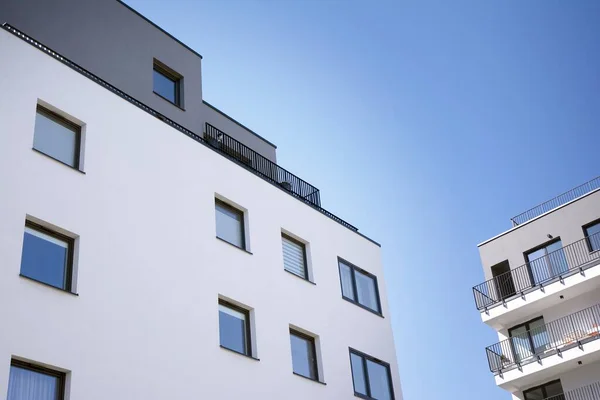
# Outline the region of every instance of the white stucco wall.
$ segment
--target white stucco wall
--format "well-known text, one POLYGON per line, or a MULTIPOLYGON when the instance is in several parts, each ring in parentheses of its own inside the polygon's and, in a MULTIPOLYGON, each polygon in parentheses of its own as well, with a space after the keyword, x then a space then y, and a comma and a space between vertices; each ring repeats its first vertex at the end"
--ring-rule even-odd
POLYGON ((333 221, 204 146, 197 143, 5 31, 0 31, 0 51, 11 56, 0 64, 0 183, 1 193, 0 232, 0 397, 6 392, 11 356, 21 357, 70 371, 70 400, 141 399, 353 399, 353 393, 348 346, 391 363, 396 400, 402 399, 379 247, 333 221), (27 214, 78 235, 77 297, 19 277, 23 228, 27 214), (85 175, 32 151, 35 109, 39 99, 85 122, 85 175), (221 294, 254 308, 258 362, 219 348, 217 298, 221 294), (378 276, 384 319, 342 299, 337 264, 339 256, 378 276), (325 386, 293 375, 288 331, 290 323, 319 335, 325 386), (246 207, 251 255, 215 238, 214 197, 216 193, 246 207), (283 271, 280 235, 282 228, 309 242, 313 277, 314 286, 283 271))

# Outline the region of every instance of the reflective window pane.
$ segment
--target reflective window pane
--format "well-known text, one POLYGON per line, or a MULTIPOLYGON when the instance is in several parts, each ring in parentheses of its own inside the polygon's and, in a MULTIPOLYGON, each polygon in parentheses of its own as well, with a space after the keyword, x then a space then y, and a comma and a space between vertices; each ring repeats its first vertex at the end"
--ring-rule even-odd
POLYGON ((34 142, 33 147, 37 150, 75 168, 78 167, 77 162, 79 149, 77 148, 78 142, 79 129, 63 121, 59 117, 55 117, 50 113, 39 108, 36 116, 34 132, 34 142))
POLYGON ((596 251, 600 250, 600 223, 591 226, 587 228, 586 229, 586 236, 588 236, 588 242, 592 251, 596 251))
POLYGON ((17 366, 12 365, 10 369, 7 400, 57 400, 60 392, 61 380, 57 377, 17 366))
POLYGON ((376 287, 374 279, 358 271, 355 271, 356 286, 357 292, 358 302, 363 305, 375 311, 379 312, 379 308, 377 296, 376 287))
POLYGON ((177 81, 170 78, 155 69, 153 74, 154 76, 154 81, 153 90, 158 94, 173 103, 178 105, 177 92, 177 81))
POLYGON ((354 387, 354 391, 363 395, 367 395, 366 386, 365 376, 365 372, 363 366, 363 358, 351 352, 350 358, 351 356, 351 366, 353 378, 354 387))
POLYGON ((367 360, 367 367, 369 380, 370 394, 371 398, 379 400, 391 400, 391 386, 389 380, 388 368, 386 366, 367 360))
POLYGON ((245 248, 243 224, 243 213, 221 202, 217 201, 216 204, 216 225, 217 237, 222 239, 241 248, 245 248))
POLYGON ((317 375, 316 366, 314 341, 290 332, 293 370, 296 373, 312 379, 318 379, 317 375))
POLYGON ((342 295, 355 301, 355 296, 353 282, 351 267, 341 262, 339 264, 340 276, 342 288, 342 295))
POLYGON ((26 225, 24 236, 22 252, 21 268, 20 273, 23 275, 44 283, 63 289, 68 289, 67 280, 67 273, 69 258, 69 243, 26 225))
POLYGON ((247 344, 248 341, 246 336, 247 328, 247 314, 243 312, 233 309, 223 304, 219 304, 219 320, 220 342, 222 346, 240 353, 249 355, 249 350, 247 344))

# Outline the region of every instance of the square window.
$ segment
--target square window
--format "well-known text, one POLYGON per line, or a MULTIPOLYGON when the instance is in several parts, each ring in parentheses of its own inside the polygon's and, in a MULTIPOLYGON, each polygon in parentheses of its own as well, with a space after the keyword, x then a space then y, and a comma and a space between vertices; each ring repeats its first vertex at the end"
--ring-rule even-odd
POLYGON ((66 291, 71 291, 73 260, 74 239, 48 229, 32 222, 26 221, 23 244, 20 274, 29 278, 66 291))
POLYGON ((345 261, 338 259, 340 277, 342 292, 342 297, 347 300, 359 305, 378 314, 382 314, 380 305, 377 281, 375 276, 345 261))
POLYGON ((169 101, 175 105, 180 107, 182 106, 181 95, 181 88, 182 76, 167 67, 163 64, 156 60, 154 60, 153 77, 153 92, 169 101))
POLYGON ((394 396, 392 388, 390 368, 388 364, 358 351, 350 349, 350 358, 354 389, 355 394, 363 398, 381 400, 393 400, 394 396))
POLYGON ((12 360, 9 374, 8 391, 7 400, 64 400, 65 373, 55 371, 33 365, 15 360, 12 360))
POLYGON ((244 213, 237 209, 222 201, 215 199, 216 221, 216 227, 217 237, 230 243, 240 248, 245 249, 244 213))
POLYGON ((306 255, 306 248, 305 244, 282 233, 282 245, 284 269, 287 271, 292 273, 307 280, 309 279, 308 275, 306 255))
POLYGON ((600 251, 600 221, 596 221, 583 227, 588 245, 589 252, 596 251, 600 251))
POLYGON ((220 343, 221 346, 234 351, 248 356, 252 356, 250 335, 250 319, 249 311, 240 307, 219 299, 219 321, 220 343))
POLYGON ((293 373, 315 380, 319 380, 317 362, 315 343, 314 337, 301 333, 290 328, 290 335, 292 359, 293 373))
POLYGON ((37 108, 34 132, 34 139, 33 148, 46 155, 74 168, 79 169, 81 133, 81 127, 69 121, 63 117, 43 107, 38 105, 37 108))

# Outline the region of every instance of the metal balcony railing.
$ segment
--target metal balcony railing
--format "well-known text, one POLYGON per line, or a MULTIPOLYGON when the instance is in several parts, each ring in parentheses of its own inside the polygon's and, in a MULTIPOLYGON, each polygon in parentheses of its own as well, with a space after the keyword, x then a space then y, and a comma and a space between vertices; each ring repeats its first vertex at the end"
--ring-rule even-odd
POLYGON ((296 197, 315 206, 320 207, 320 193, 318 189, 255 151, 239 142, 210 124, 206 122, 206 127, 204 138, 207 143, 219 151, 249 167, 256 171, 264 178, 278 185, 296 197))
POLYGON ((551 210, 587 194, 600 188, 600 176, 599 176, 554 198, 538 205, 510 219, 512 220, 513 226, 517 226, 537 217, 551 210))
POLYGON ((580 388, 565 392, 565 393, 546 398, 543 400, 596 400, 600 399, 600 382, 596 382, 589 385, 580 388))
POLYGON ((600 303, 593 306, 532 329, 528 331, 487 347, 486 351, 490 369, 493 373, 497 374, 503 371, 538 361, 545 357, 556 354, 574 347, 579 347, 583 349, 582 345, 600 338, 600 303))
POLYGON ((473 287, 474 296, 477 309, 482 310, 504 302, 510 298, 522 295, 531 289, 543 286, 557 279, 561 279, 573 273, 580 272, 596 264, 600 259, 600 251, 593 251, 600 248, 600 233, 596 233, 581 240, 577 241, 529 262, 517 268, 512 269, 489 280, 473 287))

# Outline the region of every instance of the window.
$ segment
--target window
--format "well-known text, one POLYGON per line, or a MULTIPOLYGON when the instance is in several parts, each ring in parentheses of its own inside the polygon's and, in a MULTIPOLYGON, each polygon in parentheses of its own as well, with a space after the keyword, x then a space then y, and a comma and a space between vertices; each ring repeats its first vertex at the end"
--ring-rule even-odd
POLYGON ((20 274, 31 279, 71 292, 74 239, 50 230, 32 222, 26 220, 22 252, 21 267, 20 274))
POLYGON ((515 361, 520 362, 528 359, 536 355, 543 354, 547 349, 548 344, 550 343, 549 336, 542 316, 537 318, 509 329, 508 331, 511 342, 512 350, 514 354, 515 361))
POLYGON ((290 328, 290 335, 292 359, 293 371, 296 374, 315 380, 319 380, 315 345, 315 341, 314 337, 301 333, 290 328))
POLYGON ((564 273, 569 269, 560 238, 542 245, 525 253, 525 257, 530 273, 534 286, 540 284, 559 276, 564 273))
POLYGON ((564 400, 565 398, 560 380, 554 380, 556 381, 549 382, 537 387, 529 389, 523 392, 524 398, 526 400, 540 400, 552 398, 550 399, 554 400, 564 400))
POLYGON ((306 259, 306 249, 303 243, 284 234, 282 234, 282 244, 284 268, 285 270, 303 278, 307 280, 309 279, 308 275, 306 259))
POLYGON ((12 360, 10 369, 7 400, 64 400, 64 390, 65 374, 19 361, 12 360))
POLYGON ((182 106, 181 97, 181 86, 182 76, 173 71, 158 61, 154 59, 153 80, 153 92, 174 104, 180 107, 182 106))
POLYGON ((352 349, 350 349, 350 356, 351 366, 355 395, 366 399, 385 400, 393 400, 394 397, 391 380, 391 376, 389 364, 352 349))
POLYGON ((252 356, 251 352, 249 311, 219 299, 219 318, 220 346, 248 356, 252 356))
POLYGON ((81 127, 73 123, 53 112, 43 107, 38 105, 37 109, 34 132, 34 139, 33 148, 38 151, 65 164, 74 168, 79 169, 81 131, 81 127))
POLYGON ((381 314, 377 282, 376 277, 345 261, 338 259, 339 268, 342 291, 343 298, 355 303, 376 313, 381 314))
POLYGON ((585 235, 587 240, 588 246, 590 252, 595 251, 600 251, 600 221, 597 220, 583 227, 585 235))
POLYGON ((240 248, 245 249, 244 213, 241 211, 217 199, 215 200, 216 216, 216 225, 217 237, 230 243, 240 248))

